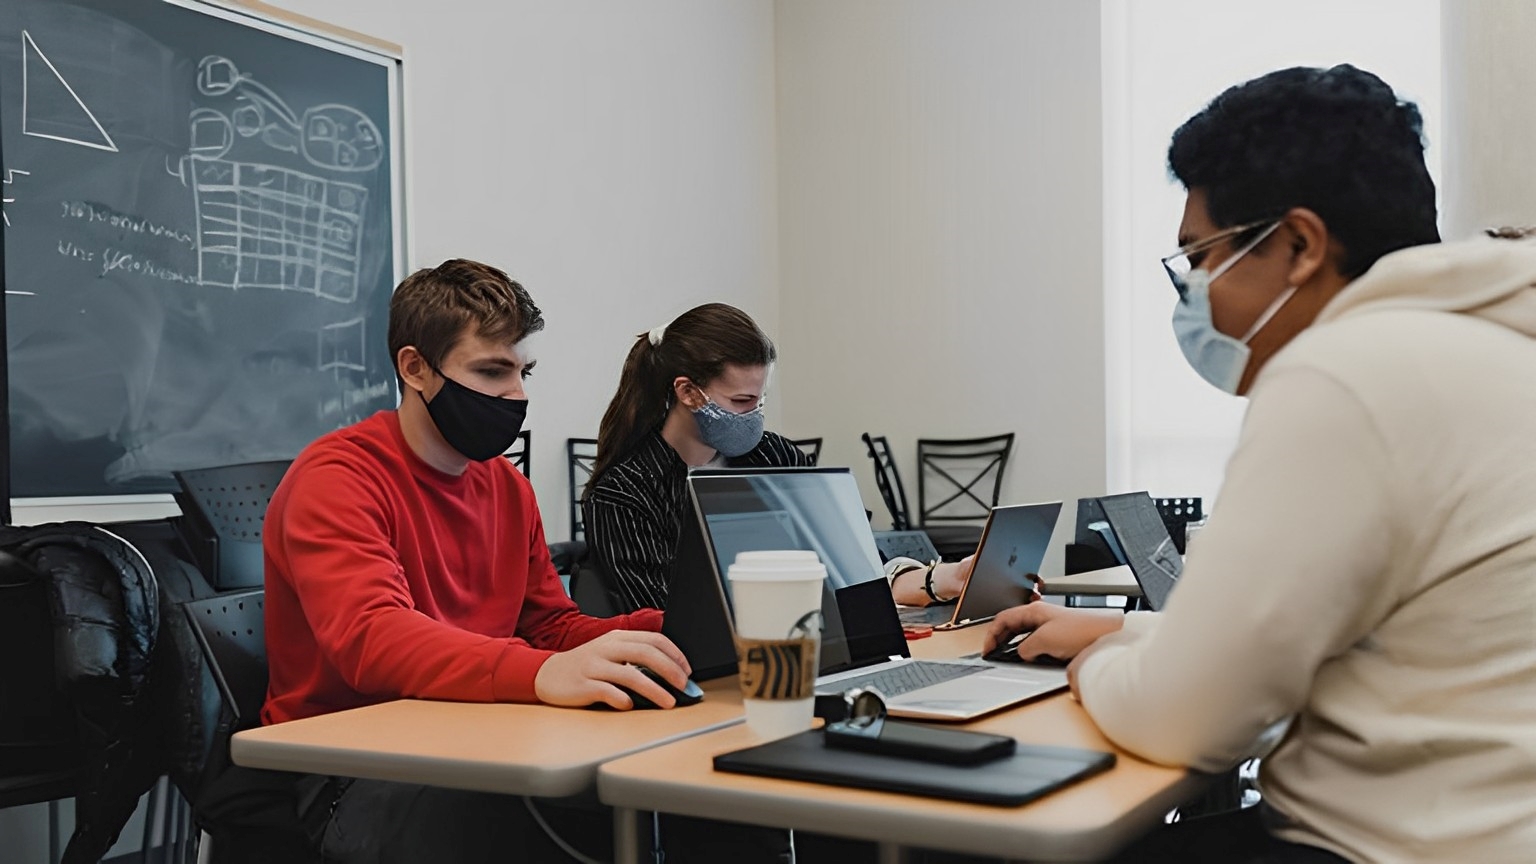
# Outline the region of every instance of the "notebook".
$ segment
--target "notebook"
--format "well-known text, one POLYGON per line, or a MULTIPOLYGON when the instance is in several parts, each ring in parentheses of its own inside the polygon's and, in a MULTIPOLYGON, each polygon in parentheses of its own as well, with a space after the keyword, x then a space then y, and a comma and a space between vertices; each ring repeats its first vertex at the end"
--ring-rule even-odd
POLYGON ((723 577, 736 553, 749 549, 808 549, 816 552, 828 571, 822 610, 824 623, 817 693, 839 693, 852 687, 875 687, 882 693, 892 716, 963 721, 1065 688, 1067 679, 1062 669, 1014 664, 993 664, 977 660, 917 661, 910 657, 854 478, 846 467, 691 471, 688 482, 695 519, 687 520, 673 569, 663 630, 687 656, 697 681, 735 673, 735 646, 731 628, 729 583, 723 577), (758 536, 741 528, 753 523, 763 528, 758 536))
POLYGON ((1003 610, 1027 602, 1034 587, 1032 576, 1037 576, 1051 539, 1062 505, 1058 502, 995 507, 990 511, 974 560, 972 573, 954 606, 933 606, 903 609, 899 616, 904 623, 927 623, 940 630, 955 629, 989 621, 1003 610))
POLYGON ((1130 568, 1141 589, 1148 608, 1157 611, 1162 610, 1182 574, 1183 561, 1154 502, 1145 491, 1104 497, 1099 500, 1115 541, 1116 550, 1130 568))

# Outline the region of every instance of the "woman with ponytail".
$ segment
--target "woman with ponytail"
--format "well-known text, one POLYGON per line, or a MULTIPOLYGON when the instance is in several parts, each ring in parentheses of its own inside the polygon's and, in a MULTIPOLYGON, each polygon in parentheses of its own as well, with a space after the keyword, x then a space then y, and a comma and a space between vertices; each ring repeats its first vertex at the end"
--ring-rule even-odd
MULTIPOLYGON (((612 578, 623 612, 648 607, 665 609, 671 567, 689 505, 686 478, 691 467, 780 467, 809 465, 808 457, 789 440, 763 429, 762 406, 771 365, 777 360, 774 345, 747 314, 729 305, 716 303, 693 308, 667 325, 639 335, 626 360, 618 388, 601 422, 594 472, 582 502, 589 554, 612 578)), ((971 558, 955 563, 922 562, 898 557, 885 565, 897 603, 918 606, 957 599, 970 573, 971 558)))
POLYGON ((618 387, 600 425, 596 461, 583 504, 589 552, 610 575, 626 608, 666 608, 668 578, 688 499, 686 476, 690 467, 776 467, 809 465, 809 458, 789 440, 763 429, 763 402, 770 370, 777 357, 773 343, 746 313, 727 304, 711 303, 689 310, 667 325, 639 335, 625 362, 618 387))

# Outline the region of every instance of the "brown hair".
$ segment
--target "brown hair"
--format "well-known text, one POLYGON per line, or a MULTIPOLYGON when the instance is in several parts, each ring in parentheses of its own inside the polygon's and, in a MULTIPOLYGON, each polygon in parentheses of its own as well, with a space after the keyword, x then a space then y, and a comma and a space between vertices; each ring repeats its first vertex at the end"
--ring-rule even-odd
POLYGON ((777 354, 772 342, 747 313, 727 304, 713 303, 699 306, 687 311, 666 326, 656 345, 651 344, 650 333, 640 335, 626 358, 616 392, 601 421, 593 475, 586 488, 588 496, 603 473, 629 455, 643 439, 664 421, 673 399, 673 381, 680 375, 703 387, 719 376, 726 365, 761 366, 775 362, 777 354))
POLYGON ((434 369, 438 368, 471 323, 476 324, 476 332, 487 340, 517 342, 544 327, 542 314, 525 288, 495 267, 464 259, 449 259, 435 268, 417 270, 400 284, 391 297, 388 330, 388 344, 393 364, 397 364, 402 347, 414 346, 434 369))

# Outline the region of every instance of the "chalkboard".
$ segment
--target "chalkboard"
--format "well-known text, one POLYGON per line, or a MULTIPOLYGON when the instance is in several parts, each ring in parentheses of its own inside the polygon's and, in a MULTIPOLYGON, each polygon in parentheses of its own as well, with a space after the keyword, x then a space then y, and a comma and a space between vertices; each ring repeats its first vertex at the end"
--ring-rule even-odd
POLYGON ((389 295, 403 268, 398 155, 398 59, 205 3, 176 0, 5 0, 0 5, 0 144, 12 496, 49 497, 173 491, 173 470, 290 458, 316 437, 395 403, 393 366, 384 347, 389 295))

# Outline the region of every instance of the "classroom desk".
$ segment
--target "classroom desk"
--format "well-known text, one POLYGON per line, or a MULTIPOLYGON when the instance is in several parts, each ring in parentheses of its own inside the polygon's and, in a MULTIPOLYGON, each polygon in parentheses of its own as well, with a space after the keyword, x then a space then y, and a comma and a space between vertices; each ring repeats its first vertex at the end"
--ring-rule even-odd
MULTIPOLYGON (((650 810, 813 831, 881 842, 883 860, 898 861, 899 846, 933 848, 981 855, 1055 861, 1081 861, 1102 858, 1157 824, 1165 813, 1197 792, 1204 781, 1201 776, 1145 762, 1116 749, 1099 732, 1076 701, 1065 692, 964 725, 968 728, 1011 735, 1023 742, 1117 751, 1117 767, 1022 807, 998 807, 712 771, 712 756, 759 742, 745 725, 735 725, 607 762, 598 771, 599 799, 615 807, 617 864, 638 862, 637 810, 650 810)), ((914 656, 953 657, 979 650, 985 627, 972 627, 911 642, 914 656)))
POLYGON ((1054 576, 1047 579, 1041 593, 1045 595, 1078 595, 1093 596, 1116 595, 1131 597, 1143 596, 1140 587, 1128 566, 1120 566, 1068 575, 1054 576))
POLYGON ((239 732, 231 740, 231 759, 246 767, 397 781, 507 794, 558 797, 578 794, 592 787, 598 764, 620 756, 740 722, 744 718, 739 687, 734 677, 704 683, 705 701, 675 710, 621 712, 527 704, 490 704, 400 700, 239 732))

